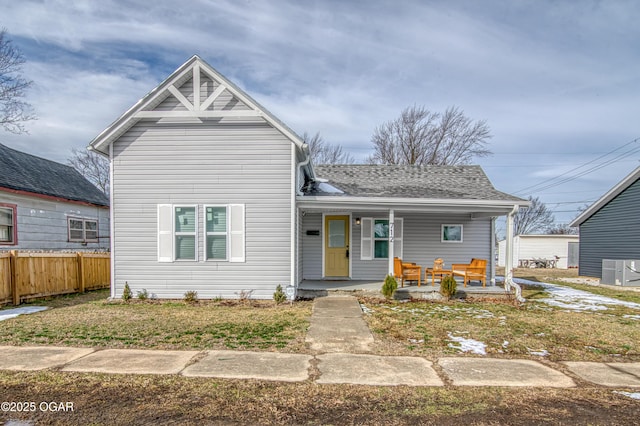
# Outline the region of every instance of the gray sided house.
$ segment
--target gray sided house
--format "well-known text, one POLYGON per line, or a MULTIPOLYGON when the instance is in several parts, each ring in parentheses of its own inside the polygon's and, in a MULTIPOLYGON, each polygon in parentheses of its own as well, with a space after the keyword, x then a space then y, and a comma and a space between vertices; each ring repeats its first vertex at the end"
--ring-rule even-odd
POLYGON ((297 287, 306 280, 382 280, 393 268, 393 256, 428 266, 437 257, 443 257, 446 263, 467 262, 473 257, 491 258, 494 217, 511 214, 528 202, 495 190, 480 167, 342 166, 314 166, 306 145, 299 136, 257 102, 195 55, 93 140, 89 148, 108 156, 111 164, 112 270, 112 295, 119 298, 126 283, 135 291, 144 289, 160 298, 180 298, 188 291, 197 291, 200 298, 235 298, 248 290, 254 298, 270 299, 277 285, 297 287))
POLYGON ((68 250, 79 251, 108 250, 110 246, 109 235, 109 200, 103 193, 72 167, 14 150, 0 144, 0 250, 68 250))
POLYGON ((579 263, 579 271, 580 275, 602 278, 602 259, 640 259, 640 166, 631 173, 593 204, 572 222, 569 226, 579 226, 580 232, 579 263))

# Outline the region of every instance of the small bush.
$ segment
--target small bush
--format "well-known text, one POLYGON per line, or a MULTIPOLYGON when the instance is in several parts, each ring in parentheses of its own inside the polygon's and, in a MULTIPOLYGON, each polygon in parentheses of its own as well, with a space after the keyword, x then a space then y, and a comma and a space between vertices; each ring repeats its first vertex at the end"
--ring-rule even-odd
POLYGON ((198 302, 198 296, 197 291, 188 291, 184 293, 184 299, 183 297, 184 302, 188 303, 193 304, 198 302))
POLYGON ((239 302, 243 304, 249 303, 253 290, 242 290, 238 293, 234 293, 238 295, 239 302))
POLYGON ((273 298, 276 303, 276 304, 280 304, 286 301, 287 297, 283 290, 281 285, 279 284, 276 288, 276 290, 273 295, 273 298))
POLYGON ((441 280, 440 287, 440 293, 448 299, 450 299, 456 294, 457 290, 457 283, 454 277, 449 275, 445 277, 441 280))
POLYGON ((123 291, 122 298, 123 300, 128 302, 132 297, 133 295, 131 290, 128 284, 128 282, 125 282, 124 290, 123 291))
POLYGON ((398 287, 397 282, 393 276, 391 275, 387 275, 387 276, 384 283, 382 287, 382 293, 385 297, 387 299, 392 299, 398 287))
POLYGON ((147 300, 149 297, 148 291, 145 289, 141 290, 143 291, 137 291, 137 298, 140 300, 147 300))

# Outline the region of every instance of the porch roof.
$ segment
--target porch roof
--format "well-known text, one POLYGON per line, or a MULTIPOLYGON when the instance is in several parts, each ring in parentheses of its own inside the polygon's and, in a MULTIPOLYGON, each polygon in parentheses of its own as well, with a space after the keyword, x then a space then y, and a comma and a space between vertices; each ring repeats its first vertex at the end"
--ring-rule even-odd
POLYGON ((477 214, 500 215, 509 213, 515 205, 528 206, 528 201, 496 190, 480 166, 419 166, 397 165, 331 165, 314 167, 319 182, 325 182, 340 191, 329 191, 325 189, 328 185, 313 184, 308 187, 302 196, 297 197, 299 207, 305 209, 346 209, 371 210, 390 209, 424 211, 477 213, 477 214))

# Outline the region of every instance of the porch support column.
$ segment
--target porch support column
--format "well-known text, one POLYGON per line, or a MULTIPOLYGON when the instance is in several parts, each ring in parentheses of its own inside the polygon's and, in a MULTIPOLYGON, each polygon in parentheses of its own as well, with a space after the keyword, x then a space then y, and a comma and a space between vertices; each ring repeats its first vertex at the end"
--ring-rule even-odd
POLYGON ((513 281, 513 250, 514 234, 513 229, 514 215, 519 211, 519 206, 515 205, 512 211, 507 216, 506 227, 505 256, 506 254, 505 265, 505 290, 514 289, 516 299, 520 302, 526 302, 521 293, 522 291, 520 286, 513 281))
POLYGON ((392 276, 394 275, 394 216, 394 210, 390 208, 389 213, 389 233, 388 256, 388 274, 392 276))

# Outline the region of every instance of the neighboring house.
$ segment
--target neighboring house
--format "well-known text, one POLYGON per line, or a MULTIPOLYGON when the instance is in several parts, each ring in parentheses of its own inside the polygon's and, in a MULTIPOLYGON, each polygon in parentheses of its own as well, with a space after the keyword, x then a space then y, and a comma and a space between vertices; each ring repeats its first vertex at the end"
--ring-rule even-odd
POLYGON ((332 279, 383 279, 393 268, 394 255, 429 267, 436 257, 443 257, 446 263, 467 262, 473 257, 491 258, 495 217, 513 213, 527 201, 495 190, 479 166, 432 167, 355 165, 313 167, 308 148, 301 138, 257 102, 195 55, 93 140, 89 148, 108 156, 111 162, 112 274, 112 295, 119 298, 126 283, 134 290, 144 289, 160 298, 180 298, 188 291, 197 291, 200 298, 235 297, 248 290, 256 298, 271 298, 277 285, 297 287, 303 280, 332 279))
POLYGON ((110 246, 109 237, 109 200, 100 190, 88 181, 72 167, 14 150, 0 144, 0 250, 74 250, 78 251, 95 250, 108 250, 110 246))
POLYGON ((587 209, 572 222, 569 226, 579 226, 580 232, 579 267, 579 274, 582 275, 602 278, 602 259, 635 260, 640 259, 640 167, 638 167, 587 209))
MULTIPOLYGON (((519 265, 521 262, 534 259, 557 260, 555 267, 561 269, 566 269, 570 267, 577 267, 577 257, 571 255, 577 252, 577 246, 579 243, 579 235, 553 234, 555 235, 519 235, 514 238, 513 251, 513 259, 514 265, 519 265)), ((498 242, 498 266, 504 267, 506 259, 506 239, 498 242)))

